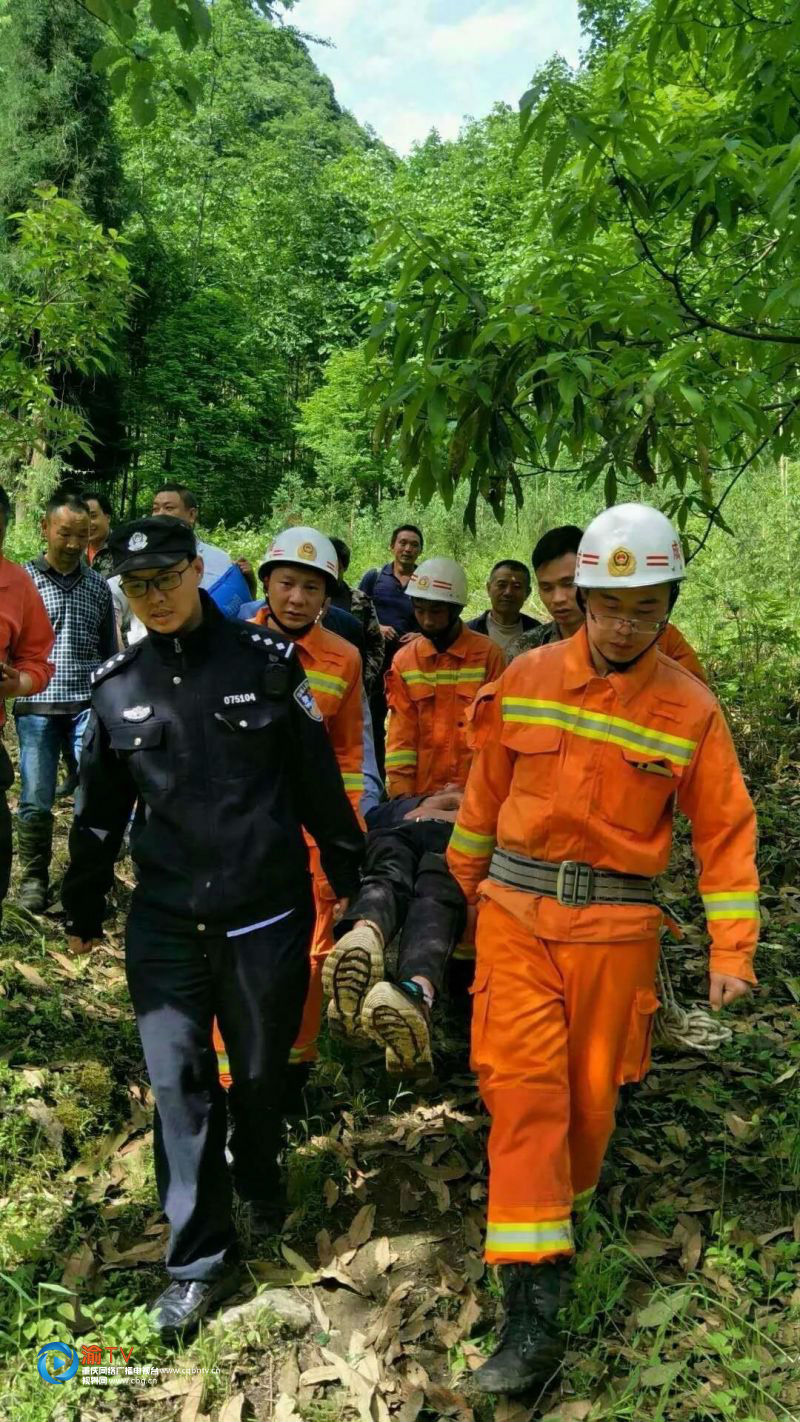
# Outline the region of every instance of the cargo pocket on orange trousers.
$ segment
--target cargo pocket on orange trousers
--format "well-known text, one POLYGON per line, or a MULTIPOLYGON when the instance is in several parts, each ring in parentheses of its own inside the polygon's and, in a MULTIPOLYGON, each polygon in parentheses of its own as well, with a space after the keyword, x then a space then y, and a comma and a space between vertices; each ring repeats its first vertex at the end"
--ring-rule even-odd
POLYGON ((470 1063, 471 1069, 476 1072, 480 1071, 484 1055, 489 998, 491 968, 489 962, 478 958, 473 982, 469 990, 472 1001, 471 1040, 470 1063))
POLYGON ((627 1035, 616 1072, 615 1083, 619 1086, 629 1083, 641 1081, 649 1069, 651 1060, 651 1048, 654 1017, 660 1006, 659 999, 651 988, 636 990, 630 1016, 627 1035))

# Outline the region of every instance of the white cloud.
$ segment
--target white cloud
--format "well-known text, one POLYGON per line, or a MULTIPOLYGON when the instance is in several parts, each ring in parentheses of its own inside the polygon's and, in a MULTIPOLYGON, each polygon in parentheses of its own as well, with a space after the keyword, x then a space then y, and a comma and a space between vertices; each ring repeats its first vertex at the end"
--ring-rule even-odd
POLYGON ((487 5, 482 11, 451 25, 439 24, 434 27, 427 42, 431 52, 450 64, 484 60, 506 53, 518 43, 530 38, 532 26, 529 13, 515 6, 502 10, 487 5))
POLYGON ((401 6, 386 0, 298 0, 290 18, 301 30, 332 40, 334 48, 311 45, 312 55, 319 68, 332 78, 340 102, 394 147, 403 152, 435 126, 443 137, 454 137, 465 114, 482 116, 499 100, 515 104, 528 85, 532 72, 556 50, 574 64, 580 45, 576 0, 563 0, 556 8, 551 0, 405 0, 401 6))

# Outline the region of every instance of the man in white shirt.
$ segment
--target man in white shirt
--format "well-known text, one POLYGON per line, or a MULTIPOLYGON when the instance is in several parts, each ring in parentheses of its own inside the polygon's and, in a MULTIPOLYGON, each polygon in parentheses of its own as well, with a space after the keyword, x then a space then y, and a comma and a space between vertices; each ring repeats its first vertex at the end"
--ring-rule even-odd
MULTIPOLYGON (((194 495, 186 486, 175 484, 168 484, 161 487, 153 496, 152 515, 167 515, 179 518, 194 529, 198 518, 198 502, 194 495)), ((203 559, 204 569, 200 587, 208 591, 231 566, 231 559, 224 550, 201 539, 196 537, 198 555, 203 559)))

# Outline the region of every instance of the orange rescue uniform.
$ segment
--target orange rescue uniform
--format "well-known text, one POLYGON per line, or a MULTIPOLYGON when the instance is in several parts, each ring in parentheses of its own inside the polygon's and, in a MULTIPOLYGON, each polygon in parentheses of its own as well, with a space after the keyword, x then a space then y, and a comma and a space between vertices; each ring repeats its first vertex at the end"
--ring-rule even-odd
MULTIPOLYGON (((364 788, 363 763, 362 657, 350 643, 316 623, 295 645, 334 750, 348 797, 362 825, 359 807, 364 788)), ((336 896, 322 869, 319 851, 312 838, 307 835, 316 912, 316 919, 311 948, 311 976, 299 1034, 290 1054, 291 1063, 310 1062, 316 1058, 322 1008, 321 962, 333 946, 333 912, 336 896)), ((231 1081, 221 1036, 215 1023, 214 1034, 222 1084, 229 1087, 231 1081)), ((261 625, 268 625, 268 612, 262 608, 252 620, 261 625)))
POLYGON ((421 635, 403 647, 396 655, 387 678, 387 697, 390 709, 386 759, 387 786, 390 797, 435 793, 449 784, 465 785, 473 753, 467 742, 467 712, 481 687, 499 676, 505 667, 504 653, 488 638, 464 626, 448 650, 439 653, 429 639, 421 635))
POLYGON ((670 622, 660 636, 656 645, 663 654, 681 665, 705 684, 707 684, 707 678, 704 669, 691 645, 681 632, 677 626, 670 622))
POLYGON ((486 1256, 491 1263, 537 1262, 573 1251, 571 1209, 594 1189, 613 1126, 618 1087, 643 1078, 649 1066, 653 1016, 659 1005, 654 988, 662 913, 656 905, 599 904, 577 907, 497 882, 489 875, 492 853, 497 848, 554 864, 572 860, 627 875, 654 877, 667 869, 675 804, 689 817, 711 944, 711 969, 755 982, 752 965, 759 923, 755 815, 721 708, 707 688, 654 646, 630 670, 601 677, 594 669, 585 628, 566 641, 529 652, 515 660, 495 685, 484 688, 473 708, 471 738, 477 750, 447 856, 450 868, 471 903, 479 902, 471 1052, 482 1095, 492 1118, 489 1146, 490 1178, 486 1256))

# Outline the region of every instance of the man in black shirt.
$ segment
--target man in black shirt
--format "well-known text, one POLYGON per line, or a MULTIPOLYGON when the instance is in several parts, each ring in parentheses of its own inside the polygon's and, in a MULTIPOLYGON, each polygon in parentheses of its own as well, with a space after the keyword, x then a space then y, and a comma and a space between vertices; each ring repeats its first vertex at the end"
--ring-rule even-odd
POLYGON ((71 861, 62 891, 71 952, 88 951, 99 938, 116 854, 135 802, 131 847, 137 878, 125 939, 128 982, 156 1102, 155 1143, 157 1186, 171 1229, 166 1265, 173 1281, 154 1305, 154 1322, 164 1338, 184 1333, 237 1286, 238 1272, 231 1216, 231 1182, 225 1158, 226 1108, 210 1037, 216 1014, 227 1044, 231 1073, 233 1183, 258 1228, 280 1219, 281 1094, 291 1045, 299 1028, 309 975, 309 948, 314 918, 304 827, 319 845, 323 866, 344 910, 358 883, 363 840, 316 705, 292 643, 257 626, 227 621, 200 587, 203 570, 192 530, 179 519, 162 516, 133 521, 113 531, 110 542, 125 594, 149 635, 102 665, 95 677, 70 849, 71 861))

